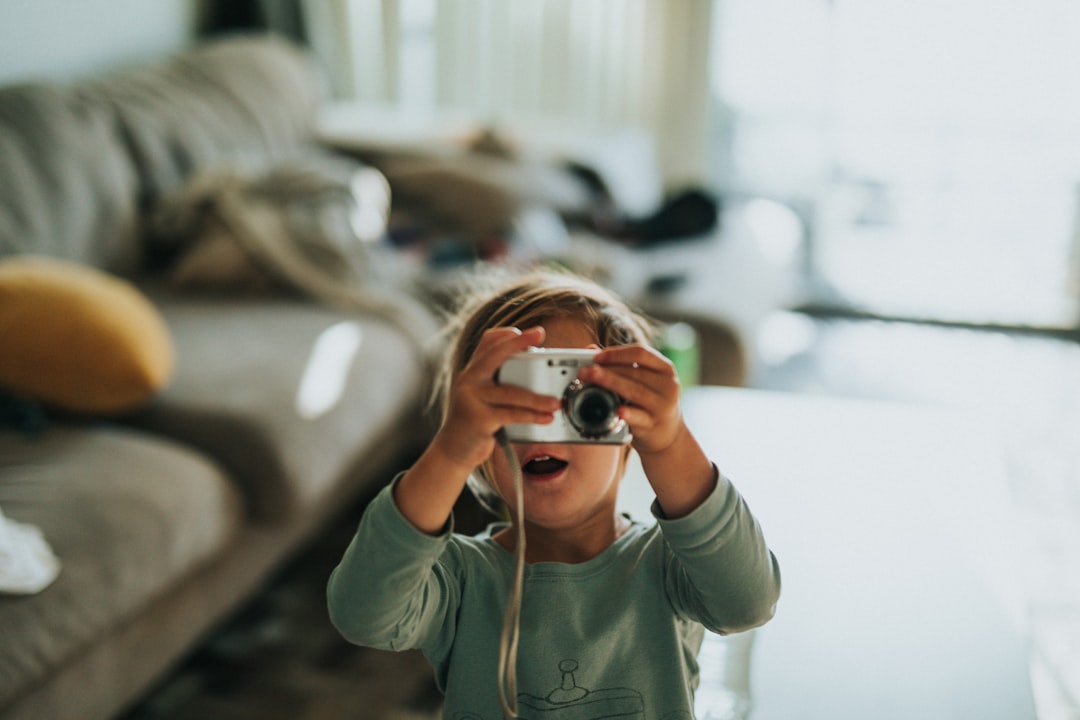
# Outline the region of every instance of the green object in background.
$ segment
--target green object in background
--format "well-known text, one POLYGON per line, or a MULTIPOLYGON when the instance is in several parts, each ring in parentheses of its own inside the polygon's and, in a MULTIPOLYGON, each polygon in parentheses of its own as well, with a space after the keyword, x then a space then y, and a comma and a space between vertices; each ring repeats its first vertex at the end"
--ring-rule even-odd
POLYGON ((674 365, 682 387, 687 388, 699 384, 700 378, 700 352, 697 332, 690 324, 683 322, 677 322, 667 326, 661 336, 658 344, 660 350, 674 365))

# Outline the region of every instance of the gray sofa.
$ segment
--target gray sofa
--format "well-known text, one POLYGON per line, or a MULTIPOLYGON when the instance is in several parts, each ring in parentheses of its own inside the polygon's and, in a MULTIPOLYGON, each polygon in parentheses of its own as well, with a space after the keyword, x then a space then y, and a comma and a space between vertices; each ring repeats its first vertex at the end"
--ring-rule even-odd
POLYGON ((8 518, 39 527, 63 565, 57 580, 37 594, 0 596, 0 719, 114 718, 259 589, 334 517, 368 498, 427 438, 427 360, 406 329, 380 315, 336 309, 295 295, 209 296, 170 290, 151 281, 141 232, 148 208, 196 174, 228 167, 255 173, 322 152, 313 139, 315 112, 322 100, 319 76, 306 54, 281 41, 262 36, 215 41, 156 66, 68 84, 33 83, 0 88, 0 256, 43 254, 91 266, 137 283, 164 318, 176 350, 175 372, 165 389, 136 411, 105 417, 51 413, 38 432, 0 427, 0 508, 8 518), (315 414, 297 411, 296 393, 318 337, 339 323, 351 323, 360 342, 344 373, 340 395, 315 414))

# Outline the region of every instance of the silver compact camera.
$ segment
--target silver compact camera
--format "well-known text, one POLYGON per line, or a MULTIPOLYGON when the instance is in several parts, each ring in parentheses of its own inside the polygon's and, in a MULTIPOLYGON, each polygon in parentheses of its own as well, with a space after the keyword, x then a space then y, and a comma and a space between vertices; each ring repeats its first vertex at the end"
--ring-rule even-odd
POLYGON ((551 424, 510 424, 504 429, 510 442, 534 443, 577 443, 624 444, 632 439, 628 425, 616 413, 622 401, 618 395, 600 386, 583 382, 578 376, 579 369, 592 363, 597 350, 574 349, 531 348, 508 359, 498 371, 497 383, 522 387, 541 394, 561 397, 562 403, 551 424))

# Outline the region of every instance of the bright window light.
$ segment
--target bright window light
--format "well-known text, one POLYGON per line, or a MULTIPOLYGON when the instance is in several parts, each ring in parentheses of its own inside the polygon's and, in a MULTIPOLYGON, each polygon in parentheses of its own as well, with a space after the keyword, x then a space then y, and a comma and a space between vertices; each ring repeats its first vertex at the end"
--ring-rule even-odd
POLYGON ((866 3, 849 0, 725 0, 716 14, 714 92, 721 107, 719 132, 725 139, 722 181, 731 190, 776 197, 804 210, 811 226, 812 264, 820 301, 886 314, 1014 325, 1071 326, 1077 323, 1077 221, 1080 201, 1080 88, 1073 75, 1080 60, 1080 5, 1070 0, 881 0, 866 3))

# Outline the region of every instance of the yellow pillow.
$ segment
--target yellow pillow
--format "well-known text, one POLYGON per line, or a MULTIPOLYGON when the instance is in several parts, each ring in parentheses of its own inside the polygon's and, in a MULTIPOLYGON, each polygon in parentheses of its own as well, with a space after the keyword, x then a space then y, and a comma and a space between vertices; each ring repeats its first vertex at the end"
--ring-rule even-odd
POLYGON ((16 256, 0 259, 0 388, 62 409, 82 413, 113 413, 133 409, 147 401, 170 381, 175 363, 174 349, 167 327, 154 305, 131 283, 90 267, 52 258, 33 256, 16 256))

